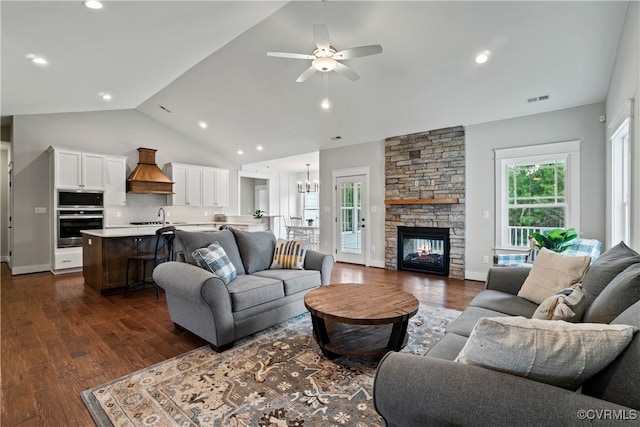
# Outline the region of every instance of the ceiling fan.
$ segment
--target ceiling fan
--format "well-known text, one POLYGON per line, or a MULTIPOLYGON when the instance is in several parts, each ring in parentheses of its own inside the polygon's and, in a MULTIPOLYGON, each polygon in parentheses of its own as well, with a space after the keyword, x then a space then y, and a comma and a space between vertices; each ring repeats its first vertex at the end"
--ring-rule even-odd
POLYGON ((314 24, 313 31, 316 48, 311 54, 305 54, 278 52, 268 52, 267 56, 295 59, 303 59, 312 60, 310 67, 306 70, 297 78, 296 82, 304 82, 318 71, 326 73, 332 71, 352 81, 356 81, 360 78, 358 74, 350 68, 339 61, 378 54, 382 52, 382 47, 379 45, 370 45, 357 47, 338 51, 331 45, 329 35, 327 28, 324 24, 314 24))

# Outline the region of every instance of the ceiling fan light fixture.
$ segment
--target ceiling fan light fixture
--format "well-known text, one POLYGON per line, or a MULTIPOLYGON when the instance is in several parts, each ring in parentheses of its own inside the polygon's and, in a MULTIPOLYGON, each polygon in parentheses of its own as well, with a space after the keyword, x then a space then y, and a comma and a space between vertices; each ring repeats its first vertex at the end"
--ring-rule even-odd
POLYGON ((337 62, 335 59, 327 57, 319 57, 312 61, 312 66, 319 71, 326 72, 332 71, 337 67, 337 62))

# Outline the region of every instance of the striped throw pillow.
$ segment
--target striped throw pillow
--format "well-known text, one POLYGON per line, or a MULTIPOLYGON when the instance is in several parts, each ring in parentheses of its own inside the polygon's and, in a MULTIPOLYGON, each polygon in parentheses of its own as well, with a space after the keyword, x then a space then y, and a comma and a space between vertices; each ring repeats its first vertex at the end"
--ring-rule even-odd
POLYGON ((227 284, 236 278, 236 268, 230 260, 225 251, 218 243, 213 243, 206 248, 201 248, 194 251, 192 255, 198 266, 206 270, 208 270, 221 279, 227 284))
POLYGON ((304 268, 304 261, 306 253, 306 247, 305 249, 306 241, 304 240, 290 240, 278 239, 275 249, 274 256, 271 266, 271 269, 296 269, 300 270, 304 268))

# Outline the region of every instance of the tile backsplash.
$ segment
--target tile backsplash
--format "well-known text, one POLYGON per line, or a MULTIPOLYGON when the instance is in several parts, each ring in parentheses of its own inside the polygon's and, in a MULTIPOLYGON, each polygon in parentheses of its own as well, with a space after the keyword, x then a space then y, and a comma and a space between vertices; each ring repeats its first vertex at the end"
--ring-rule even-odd
POLYGON ((136 222, 157 221, 161 219, 158 215, 158 209, 163 206, 169 215, 167 219, 170 222, 206 222, 213 221, 216 214, 224 214, 225 208, 201 207, 175 206, 167 206, 167 195, 126 193, 126 206, 109 206, 105 207, 105 227, 112 227, 120 225, 128 225, 132 222, 136 222))

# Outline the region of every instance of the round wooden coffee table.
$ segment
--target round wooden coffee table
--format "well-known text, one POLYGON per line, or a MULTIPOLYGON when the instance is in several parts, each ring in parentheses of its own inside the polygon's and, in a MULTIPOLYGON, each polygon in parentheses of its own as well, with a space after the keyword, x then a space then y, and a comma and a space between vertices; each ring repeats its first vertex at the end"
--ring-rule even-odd
POLYGON ((390 351, 398 351, 406 345, 408 320, 418 311, 419 303, 415 296, 391 286, 366 284, 335 284, 317 288, 307 293, 304 299, 305 305, 311 314, 314 335, 324 355, 331 359, 341 355, 378 358, 390 351))

